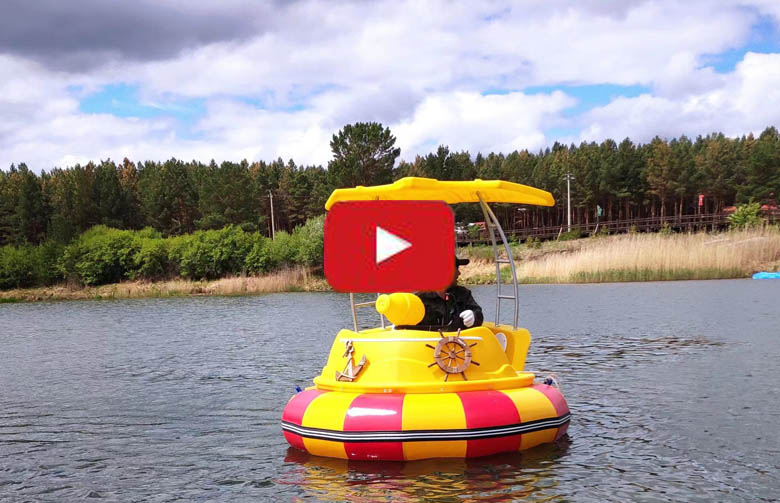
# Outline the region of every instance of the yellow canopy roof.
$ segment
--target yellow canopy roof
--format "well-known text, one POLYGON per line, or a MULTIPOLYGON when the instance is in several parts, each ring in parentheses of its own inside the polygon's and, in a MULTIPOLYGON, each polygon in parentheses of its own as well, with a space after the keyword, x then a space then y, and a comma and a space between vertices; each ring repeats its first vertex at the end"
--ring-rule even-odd
POLYGON ((336 189, 329 198, 325 206, 328 211, 336 202, 349 201, 376 200, 441 200, 451 204, 473 202, 479 202, 478 192, 485 202, 494 202, 528 204, 544 206, 553 206, 555 202, 551 194, 547 191, 516 183, 498 180, 448 181, 416 177, 405 177, 391 184, 368 187, 358 186, 354 188, 336 189))

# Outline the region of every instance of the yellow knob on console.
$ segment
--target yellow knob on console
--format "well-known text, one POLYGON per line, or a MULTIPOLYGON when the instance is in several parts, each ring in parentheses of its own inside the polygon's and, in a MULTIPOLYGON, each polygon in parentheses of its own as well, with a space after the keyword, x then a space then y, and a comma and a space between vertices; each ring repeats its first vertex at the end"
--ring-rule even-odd
POLYGON ((418 323, 423 319, 425 312, 425 308, 420 298, 414 294, 410 293, 381 294, 377 299, 375 305, 378 312, 386 317, 393 325, 414 325, 418 323))

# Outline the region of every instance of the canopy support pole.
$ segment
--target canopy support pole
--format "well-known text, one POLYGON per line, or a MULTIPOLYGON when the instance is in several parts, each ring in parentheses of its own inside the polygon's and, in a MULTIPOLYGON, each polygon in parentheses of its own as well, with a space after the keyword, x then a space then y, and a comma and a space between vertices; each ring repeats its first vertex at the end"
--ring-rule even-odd
POLYGON ((515 266, 510 247, 508 243, 504 232, 498 220, 483 198, 481 194, 477 192, 481 208, 485 219, 485 223, 490 237, 494 255, 494 261, 496 265, 496 283, 497 287, 496 302, 496 310, 495 325, 499 326, 501 300, 514 300, 514 306, 513 328, 516 329, 518 325, 519 303, 519 291, 515 266), (501 265, 509 263, 512 277, 513 295, 502 294, 501 265), (498 234, 505 250, 507 258, 503 260, 499 254, 499 250, 497 245, 496 234, 498 234))

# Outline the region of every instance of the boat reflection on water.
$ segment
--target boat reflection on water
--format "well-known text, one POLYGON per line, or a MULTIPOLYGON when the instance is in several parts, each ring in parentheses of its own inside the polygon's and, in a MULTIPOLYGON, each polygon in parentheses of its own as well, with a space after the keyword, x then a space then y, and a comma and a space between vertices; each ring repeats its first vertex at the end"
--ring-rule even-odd
POLYGON ((500 454, 479 458, 443 458, 404 462, 355 461, 314 456, 291 447, 287 451, 285 462, 287 466, 277 484, 292 485, 299 487, 301 497, 327 501, 349 501, 353 503, 382 501, 418 501, 422 498, 445 501, 481 501, 498 502, 555 497, 561 494, 557 489, 556 466, 566 454, 571 442, 566 435, 552 444, 545 444, 527 451, 500 454))

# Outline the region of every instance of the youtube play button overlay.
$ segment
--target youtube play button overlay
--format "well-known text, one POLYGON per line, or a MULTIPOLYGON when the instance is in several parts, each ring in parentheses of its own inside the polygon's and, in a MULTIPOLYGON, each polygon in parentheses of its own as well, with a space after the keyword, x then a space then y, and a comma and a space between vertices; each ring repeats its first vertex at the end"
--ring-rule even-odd
POLYGON ((450 284, 453 276, 455 247, 454 216, 450 207, 442 201, 353 201, 336 203, 330 210, 325 221, 325 277, 334 290, 344 292, 383 293, 442 290, 450 284))
POLYGON ((399 253, 411 247, 411 243, 391 233, 377 225, 376 228, 376 256, 375 261, 378 264, 399 253))

